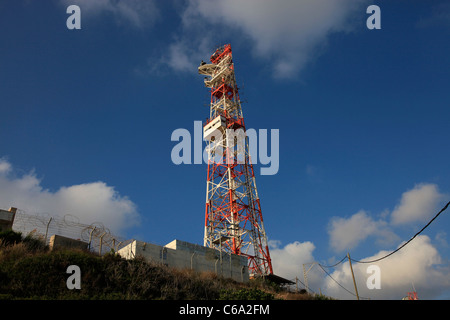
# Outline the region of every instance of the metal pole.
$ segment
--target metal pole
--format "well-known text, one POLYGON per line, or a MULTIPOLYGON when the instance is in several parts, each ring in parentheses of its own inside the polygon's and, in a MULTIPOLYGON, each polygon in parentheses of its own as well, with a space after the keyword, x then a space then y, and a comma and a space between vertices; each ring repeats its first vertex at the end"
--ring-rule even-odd
POLYGON ((304 280, 305 288, 307 292, 308 294, 309 292, 307 277, 305 268, 305 264, 303 264, 303 270, 304 280))
POLYGON ((117 245, 115 249, 115 251, 116 253, 119 249, 120 244, 121 245, 123 241, 120 241, 117 245))
POLYGON ((193 254, 191 256, 191 271, 193 268, 193 258, 195 254, 195 252, 193 252, 193 254))
POLYGON ((44 241, 45 245, 47 242, 48 231, 51 220, 52 222, 52 218, 51 216, 47 224, 46 228, 45 241, 44 239, 45 243, 44 241))
POLYGON ((230 239, 228 238, 230 237, 221 235, 219 239, 214 240, 212 243, 215 244, 219 244, 220 258, 221 271, 221 275, 223 275, 223 260, 222 245, 222 241, 225 239, 230 239))
POLYGON ((232 253, 231 252, 229 253, 230 257, 230 278, 232 278, 232 253))
POLYGON ((222 238, 220 238, 220 259, 221 271, 221 275, 223 275, 223 266, 222 251, 222 238))
POLYGON ((308 295, 309 293, 309 288, 308 284, 307 275, 305 268, 305 264, 303 264, 303 272, 304 278, 305 290, 306 288, 308 295))
POLYGON ((89 249, 91 249, 92 234, 95 230, 96 228, 96 226, 93 226, 95 227, 91 230, 89 238, 89 249))
POLYGON ((104 232, 100 237, 100 243, 99 250, 99 254, 101 257, 102 246, 103 236, 108 232, 104 232))
POLYGON ((304 283, 308 294, 310 293, 309 287, 308 283, 307 274, 312 268, 316 263, 317 262, 315 262, 311 263, 303 264, 304 283), (305 269, 305 265, 308 265, 306 264, 311 264, 311 265, 308 270, 305 269))
POLYGON ((359 300, 359 296, 356 283, 354 274, 352 266, 351 259, 349 253, 347 253, 347 255, 349 262, 351 272, 353 280, 355 291, 356 295, 358 301, 359 300))

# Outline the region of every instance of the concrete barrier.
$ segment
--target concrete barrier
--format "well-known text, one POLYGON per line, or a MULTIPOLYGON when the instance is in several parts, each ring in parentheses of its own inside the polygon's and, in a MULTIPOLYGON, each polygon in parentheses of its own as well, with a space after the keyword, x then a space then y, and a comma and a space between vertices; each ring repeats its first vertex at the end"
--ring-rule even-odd
POLYGON ((240 282, 245 282, 249 280, 248 267, 248 261, 247 257, 221 252, 217 250, 179 240, 174 240, 165 246, 161 246, 136 240, 134 241, 117 252, 122 258, 131 259, 140 256, 147 260, 163 264, 172 267, 183 269, 183 268, 190 269, 197 271, 209 271, 240 282))
POLYGON ((88 248, 88 243, 80 240, 77 240, 65 237, 58 235, 52 235, 50 239, 49 246, 50 250, 52 250, 60 248, 67 248, 78 249, 87 250, 88 248))

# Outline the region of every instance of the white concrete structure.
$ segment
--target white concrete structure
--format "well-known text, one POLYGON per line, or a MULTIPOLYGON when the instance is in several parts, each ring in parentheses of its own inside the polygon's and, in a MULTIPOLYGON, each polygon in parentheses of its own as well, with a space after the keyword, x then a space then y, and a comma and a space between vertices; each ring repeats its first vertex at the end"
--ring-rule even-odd
POLYGON ((11 230, 13 225, 15 216, 17 209, 12 207, 8 211, 0 209, 0 232, 4 231, 11 230))
POLYGON ((117 251, 117 253, 124 258, 131 259, 140 256, 147 260, 163 264, 168 266, 182 269, 183 268, 199 271, 207 271, 214 272, 227 278, 231 278, 237 281, 244 282, 249 281, 248 264, 248 260, 246 257, 227 253, 222 253, 218 250, 178 240, 174 240, 165 246, 161 246, 136 240, 135 240, 127 246, 117 251))
POLYGON ((60 248, 70 248, 75 249, 88 250, 88 243, 83 241, 70 238, 58 235, 54 234, 56 235, 51 236, 49 243, 49 247, 51 251, 52 250, 60 248))

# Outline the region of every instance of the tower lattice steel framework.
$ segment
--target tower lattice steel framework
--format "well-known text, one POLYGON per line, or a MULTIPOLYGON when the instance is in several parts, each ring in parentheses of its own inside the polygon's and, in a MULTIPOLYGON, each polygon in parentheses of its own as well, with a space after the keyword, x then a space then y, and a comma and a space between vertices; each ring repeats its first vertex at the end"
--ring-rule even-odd
POLYGON ((210 58, 211 63, 202 62, 198 69, 199 74, 205 75, 204 83, 206 87, 210 88, 211 95, 210 116, 203 127, 204 135, 207 145, 205 150, 208 156, 204 246, 215 248, 222 251, 248 257, 249 275, 256 276, 273 274, 272 265, 263 220, 259 198, 255 182, 255 177, 249 151, 249 140, 245 133, 245 125, 238 90, 236 83, 231 46, 227 44, 217 49, 210 58))

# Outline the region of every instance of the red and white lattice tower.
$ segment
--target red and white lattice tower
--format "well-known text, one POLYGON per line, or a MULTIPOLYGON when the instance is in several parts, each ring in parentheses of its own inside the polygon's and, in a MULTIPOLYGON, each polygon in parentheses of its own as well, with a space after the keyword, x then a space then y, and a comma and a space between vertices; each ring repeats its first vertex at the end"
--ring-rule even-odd
POLYGON ((205 223, 204 246, 248 257, 249 276, 261 276, 273 274, 272 265, 268 247, 259 198, 256 186, 254 173, 249 151, 249 141, 245 134, 245 125, 238 90, 236 83, 231 46, 227 44, 217 49, 210 59, 211 63, 202 62, 198 69, 199 73, 206 76, 204 80, 206 87, 210 88, 211 93, 210 116, 203 128, 208 160, 205 223))

